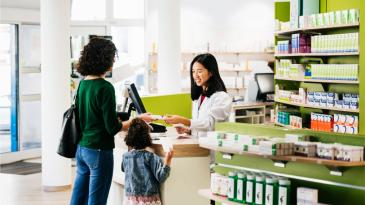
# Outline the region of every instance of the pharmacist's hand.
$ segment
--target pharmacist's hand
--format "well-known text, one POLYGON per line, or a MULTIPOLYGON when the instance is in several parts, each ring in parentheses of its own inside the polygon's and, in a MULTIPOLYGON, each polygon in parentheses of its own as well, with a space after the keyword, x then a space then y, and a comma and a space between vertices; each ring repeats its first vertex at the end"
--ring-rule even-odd
POLYGON ((177 124, 181 123, 183 118, 181 116, 177 115, 165 115, 167 116, 163 116, 165 117, 163 118, 166 123, 169 124, 177 124))
POLYGON ((138 117, 145 121, 145 122, 149 123, 155 120, 153 116, 149 113, 144 113, 138 116, 138 117))
POLYGON ((190 128, 187 127, 182 124, 174 124, 173 126, 176 130, 178 134, 181 134, 190 133, 190 128))
POLYGON ((174 151, 172 150, 168 151, 170 152, 166 152, 164 162, 165 165, 170 166, 171 165, 171 161, 174 154, 174 151))

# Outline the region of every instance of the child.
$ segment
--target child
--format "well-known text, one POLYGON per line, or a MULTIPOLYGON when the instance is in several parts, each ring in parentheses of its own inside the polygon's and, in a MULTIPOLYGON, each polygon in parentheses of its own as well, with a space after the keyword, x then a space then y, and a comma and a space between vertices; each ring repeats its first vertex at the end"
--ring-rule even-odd
POLYGON ((171 160, 173 155, 173 151, 167 152, 165 156, 164 162, 162 162, 161 158, 155 154, 148 151, 145 148, 152 145, 149 126, 141 119, 137 118, 132 120, 128 133, 125 139, 126 144, 132 149, 123 155, 122 167, 122 171, 125 172, 125 194, 124 205, 143 205, 147 204, 154 205, 161 205, 162 203, 160 197, 160 184, 164 182, 167 178, 169 176, 171 160))

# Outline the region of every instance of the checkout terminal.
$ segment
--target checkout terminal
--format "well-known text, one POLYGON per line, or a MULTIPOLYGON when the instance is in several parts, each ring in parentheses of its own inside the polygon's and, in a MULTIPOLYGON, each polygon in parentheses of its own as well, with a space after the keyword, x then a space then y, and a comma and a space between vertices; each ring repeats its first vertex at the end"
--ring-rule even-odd
MULTIPOLYGON (((132 111, 136 111, 139 114, 146 113, 146 110, 139 95, 134 83, 128 83, 124 85, 126 89, 125 91, 125 95, 124 95, 126 98, 123 107, 122 112, 118 112, 117 114, 119 118, 123 121, 125 121, 129 119, 132 111)), ((149 123, 149 124, 151 128, 151 133, 165 133, 167 130, 165 126, 153 123, 149 123)))

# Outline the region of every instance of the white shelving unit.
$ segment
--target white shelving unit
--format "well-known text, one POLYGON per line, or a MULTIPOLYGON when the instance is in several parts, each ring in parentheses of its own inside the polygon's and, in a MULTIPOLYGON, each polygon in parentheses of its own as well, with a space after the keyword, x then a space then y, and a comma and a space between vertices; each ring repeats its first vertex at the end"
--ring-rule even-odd
MULTIPOLYGON (((218 62, 224 62, 235 65, 231 68, 222 66, 218 68, 222 78, 229 77, 237 78, 234 86, 226 85, 228 93, 233 96, 240 95, 238 96, 243 96, 246 89, 243 86, 243 77, 251 73, 250 67, 249 69, 246 62, 250 61, 261 60, 270 62, 274 61, 274 52, 233 52, 209 52, 216 57, 218 62), (245 66, 240 64, 245 63, 245 66)), ((157 80, 158 64, 157 60, 158 58, 157 53, 150 53, 148 59, 148 83, 150 90, 151 94, 157 91, 157 86, 156 84, 157 80)), ((194 57, 202 53, 207 53, 205 52, 182 52, 181 55, 182 66, 181 69, 181 75, 184 82, 190 82, 189 66, 194 57)), ((183 87, 182 92, 190 92, 190 87, 183 87)))

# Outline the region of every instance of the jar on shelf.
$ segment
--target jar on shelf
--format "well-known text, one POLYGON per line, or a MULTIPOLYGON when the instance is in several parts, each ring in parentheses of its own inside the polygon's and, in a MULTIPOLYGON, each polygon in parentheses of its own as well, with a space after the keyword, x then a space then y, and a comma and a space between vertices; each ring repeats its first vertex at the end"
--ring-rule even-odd
POLYGON ((276 178, 270 177, 266 177, 265 192, 265 205, 277 205, 278 203, 278 181, 276 178))
POLYGON ((237 175, 237 183, 236 202, 245 203, 246 189, 246 183, 247 179, 246 177, 246 173, 240 172, 237 175))
POLYGON ((279 186, 278 201, 278 205, 290 205, 290 196, 291 182, 287 179, 280 179, 279 182, 279 186))
POLYGON ((254 204, 254 202, 255 196, 254 198, 255 190, 255 175, 251 173, 247 174, 246 191, 246 203, 249 204, 254 204))
POLYGON ((261 175, 257 175, 255 179, 255 204, 258 205, 263 205, 264 203, 265 189, 265 177, 261 175))
POLYGON ((229 183, 228 188, 228 192, 227 194, 228 200, 233 201, 235 201, 236 196, 237 179, 237 173, 232 171, 228 173, 228 177, 229 183))

